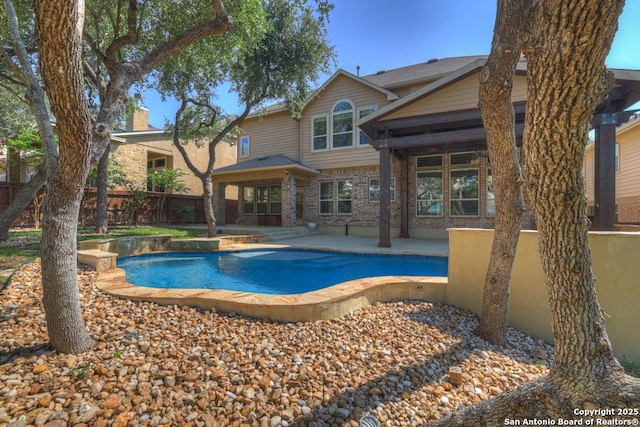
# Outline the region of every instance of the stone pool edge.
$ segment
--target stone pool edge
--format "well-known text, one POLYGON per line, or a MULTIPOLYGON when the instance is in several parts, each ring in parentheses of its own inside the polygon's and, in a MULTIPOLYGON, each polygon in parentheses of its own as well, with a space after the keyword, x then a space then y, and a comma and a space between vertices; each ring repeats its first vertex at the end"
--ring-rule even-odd
POLYGON ((352 280, 319 290, 300 294, 280 295, 263 294, 224 290, 151 288, 133 285, 125 281, 125 271, 119 268, 99 272, 96 283, 98 289, 113 296, 138 301, 154 302, 163 305, 174 305, 198 307, 202 309, 236 313, 255 318, 262 318, 285 322, 301 322, 334 319, 373 303, 402 299, 423 300, 438 303, 445 301, 445 291, 448 281, 448 277, 410 276, 383 276, 352 280))

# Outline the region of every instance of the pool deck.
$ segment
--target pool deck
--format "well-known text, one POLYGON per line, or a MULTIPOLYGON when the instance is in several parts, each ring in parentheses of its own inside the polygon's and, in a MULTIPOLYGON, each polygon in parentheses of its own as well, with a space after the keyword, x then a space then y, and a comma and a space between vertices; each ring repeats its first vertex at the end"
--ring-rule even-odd
MULTIPOLYGON (((100 272, 96 283, 99 289, 112 295, 123 298, 169 305, 187 305, 224 312, 233 312, 249 316, 287 322, 302 322, 336 318, 374 302, 398 299, 416 299, 437 302, 443 301, 448 277, 389 276, 360 279, 346 282, 313 292, 289 295, 272 295, 223 290, 146 288, 132 285, 126 282, 123 269, 116 268, 111 270, 100 272)), ((296 248, 330 250, 362 253, 448 256, 448 242, 444 240, 404 239, 392 239, 392 248, 378 248, 377 238, 326 234, 314 234, 305 236, 284 239, 268 243, 235 244, 226 246, 225 250, 284 248, 296 248)))

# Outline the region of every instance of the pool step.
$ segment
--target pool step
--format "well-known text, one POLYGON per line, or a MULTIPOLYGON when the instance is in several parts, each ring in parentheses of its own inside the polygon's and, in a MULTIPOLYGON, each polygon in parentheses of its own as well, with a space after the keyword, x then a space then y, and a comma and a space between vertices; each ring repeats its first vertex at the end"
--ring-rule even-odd
POLYGON ((314 235, 320 233, 317 231, 311 231, 305 228, 284 228, 281 230, 270 230, 267 232, 262 234, 264 237, 264 241, 276 241, 314 235))

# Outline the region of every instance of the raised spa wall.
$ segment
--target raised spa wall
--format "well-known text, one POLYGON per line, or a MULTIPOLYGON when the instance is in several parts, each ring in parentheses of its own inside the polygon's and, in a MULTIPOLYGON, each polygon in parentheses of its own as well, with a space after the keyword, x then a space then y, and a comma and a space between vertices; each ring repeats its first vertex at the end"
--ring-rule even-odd
POLYGON ((236 244, 256 243, 260 241, 260 236, 254 235, 244 235, 224 236, 213 238, 197 238, 173 240, 170 235, 158 235, 154 236, 132 236, 113 238, 88 240, 79 242, 78 249, 78 263, 92 265, 99 274, 116 268, 116 258, 120 257, 150 253, 171 251, 180 252, 207 252, 226 249, 236 244))

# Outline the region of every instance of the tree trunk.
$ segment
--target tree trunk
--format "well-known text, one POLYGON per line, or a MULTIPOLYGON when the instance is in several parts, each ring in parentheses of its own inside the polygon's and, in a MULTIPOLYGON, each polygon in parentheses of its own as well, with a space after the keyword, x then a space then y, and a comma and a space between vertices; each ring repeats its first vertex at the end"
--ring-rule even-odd
POLYGON ((47 172, 45 163, 42 163, 39 167, 36 173, 23 188, 21 188, 12 202, 0 215, 0 241, 4 241, 8 239, 10 229, 22 212, 26 209, 42 187, 45 184, 47 172))
POLYGON ((37 0, 34 3, 36 15, 36 30, 38 34, 38 48, 41 72, 47 89, 53 114, 56 118, 60 145, 60 156, 57 169, 49 181, 48 190, 43 206, 44 216, 42 237, 40 248, 44 304, 50 343, 56 350, 67 353, 87 351, 95 344, 86 329, 82 316, 77 274, 77 234, 78 214, 90 163, 90 143, 92 135, 91 119, 85 99, 81 60, 84 2, 37 0))
POLYGON ((203 192, 204 212, 207 223, 207 237, 216 237, 216 220, 213 207, 213 184, 211 179, 211 175, 205 174, 201 179, 202 184, 203 188, 203 192))
POLYGON ((96 197, 96 208, 95 231, 99 234, 106 234, 108 230, 108 170, 107 166, 110 152, 110 148, 108 145, 104 153, 100 158, 97 168, 96 197))
POLYGON ((534 20, 530 24, 525 50, 528 61, 527 81, 528 89, 527 101, 525 159, 526 186, 533 208, 539 233, 539 248, 549 299, 556 351, 551 379, 566 392, 577 396, 579 391, 566 388, 567 384, 579 385, 588 396, 622 374, 622 368, 614 358, 595 290, 588 236, 585 189, 582 168, 590 121, 596 107, 613 87, 613 77, 606 69, 604 62, 617 28, 617 20, 624 2, 617 0, 598 1, 574 0, 558 6, 552 2, 538 2, 534 20))
POLYGON ((526 17, 526 11, 530 8, 531 0, 499 0, 491 53, 486 64, 481 73, 479 97, 479 105, 482 115, 483 124, 487 134, 487 144, 491 163, 493 188, 496 211, 495 215, 493 243, 485 281, 481 319, 477 332, 480 337, 494 344, 503 344, 506 340, 511 274, 517 246, 520 229, 520 220, 524 211, 524 203, 522 189, 522 178, 514 129, 515 117, 511 97, 515 68, 520 57, 520 51, 517 46, 519 31, 526 17))
MULTIPOLYGON (((586 202, 582 172, 583 157, 588 138, 589 123, 596 107, 612 87, 613 80, 604 65, 624 2, 617 0, 570 0, 559 2, 539 0, 527 20, 528 32, 522 35, 528 62, 527 79, 528 88, 525 127, 525 181, 539 230, 539 249, 551 313, 551 322, 555 343, 555 359, 549 375, 502 394, 496 398, 461 410, 450 417, 429 424, 435 426, 464 426, 505 425, 505 419, 540 418, 579 419, 573 409, 640 408, 640 379, 627 376, 613 354, 596 294, 588 238, 588 223, 585 213, 586 202)), ((606 420, 626 418, 613 415, 606 420)), ((597 417, 583 417, 592 420, 597 417)))

